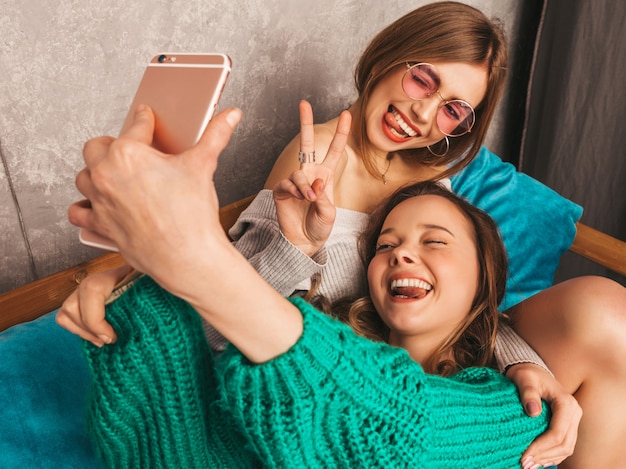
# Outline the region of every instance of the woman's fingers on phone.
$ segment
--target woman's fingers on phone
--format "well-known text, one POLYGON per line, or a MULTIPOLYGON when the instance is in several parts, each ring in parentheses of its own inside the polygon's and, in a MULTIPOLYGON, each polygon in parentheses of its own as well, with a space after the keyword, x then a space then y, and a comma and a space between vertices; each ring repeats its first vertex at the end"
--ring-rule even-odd
POLYGON ((314 140, 314 123, 312 107, 308 101, 302 100, 299 105, 300 121, 300 152, 306 154, 312 153, 315 149, 314 140))
POLYGON ((212 160, 216 161, 219 156, 228 144, 232 135, 242 118, 242 111, 238 108, 228 108, 219 112, 209 123, 197 144, 186 152, 188 154, 195 154, 200 160, 204 161, 208 154, 212 156, 212 160))
POLYGON ((115 141, 115 137, 107 136, 106 136, 92 138, 84 143, 82 153, 87 168, 90 168, 96 165, 102 158, 106 156, 111 145, 115 141))
POLYGON ((93 223, 91 223, 93 215, 90 202, 87 200, 81 200, 70 205, 68 209, 68 219, 71 224, 78 227, 93 231, 93 223))
POLYGON ((149 145, 152 143, 154 130, 154 114, 152 110, 149 106, 143 104, 139 104, 135 111, 133 123, 127 128, 120 133, 120 138, 126 138, 138 141, 149 145))

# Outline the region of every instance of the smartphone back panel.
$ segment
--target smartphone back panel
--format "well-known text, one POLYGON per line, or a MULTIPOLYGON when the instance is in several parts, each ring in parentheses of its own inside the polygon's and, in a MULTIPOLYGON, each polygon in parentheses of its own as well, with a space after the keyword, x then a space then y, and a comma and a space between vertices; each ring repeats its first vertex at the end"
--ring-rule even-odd
POLYGON ((231 62, 227 55, 219 54, 163 53, 153 57, 147 66, 122 128, 122 132, 132 121, 135 109, 140 104, 145 104, 151 107, 155 114, 155 129, 153 146, 166 153, 179 153, 191 147, 198 141, 214 112, 231 68, 231 62))
MULTIPOLYGON (((231 60, 227 55, 218 53, 205 54, 187 53, 162 53, 153 57, 147 66, 122 127, 121 134, 133 121, 136 108, 139 104, 146 104, 153 109, 155 116, 155 128, 152 146, 165 153, 174 154, 181 153, 194 145, 203 133, 215 110, 231 69, 231 60)), ((93 232, 81 229, 79 233, 80 242, 86 245, 104 250, 117 251, 116 246, 109 240, 93 232)))

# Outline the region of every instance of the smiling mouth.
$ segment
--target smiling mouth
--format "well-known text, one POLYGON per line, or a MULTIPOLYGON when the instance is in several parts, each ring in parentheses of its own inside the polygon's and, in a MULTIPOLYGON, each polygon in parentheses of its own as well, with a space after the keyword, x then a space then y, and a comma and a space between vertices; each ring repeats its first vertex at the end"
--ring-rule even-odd
POLYGON ((413 278, 405 278, 392 281, 389 289, 391 293, 395 298, 420 299, 424 297, 432 290, 433 286, 430 284, 422 280, 413 278))
POLYGON ((394 105, 389 105, 388 110, 385 116, 385 121, 393 135, 399 138, 403 139, 407 139, 419 136, 419 133, 408 124, 403 118, 400 114, 393 106, 394 105))

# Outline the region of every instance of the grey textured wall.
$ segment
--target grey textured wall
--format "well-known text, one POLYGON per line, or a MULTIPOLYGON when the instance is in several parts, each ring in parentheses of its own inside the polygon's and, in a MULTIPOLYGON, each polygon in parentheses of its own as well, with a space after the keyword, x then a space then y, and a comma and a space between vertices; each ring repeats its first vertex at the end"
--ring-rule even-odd
MULTIPOLYGON (((404 0, 321 0, 315 1, 287 0, 236 2, 229 0, 139 0, 134 2, 79 0, 0 0, 0 155, 4 166, 0 171, 0 293, 85 260, 101 253, 78 244, 76 229, 66 221, 67 205, 80 198, 74 187, 74 176, 82 167, 81 146, 86 139, 103 134, 116 135, 148 59, 161 51, 220 51, 232 56, 233 70, 220 107, 235 105, 244 109, 244 119, 222 159, 217 178, 222 203, 228 203, 258 191, 282 147, 298 132, 297 102, 304 97, 312 101, 317 120, 329 119, 353 100, 352 69, 369 39, 382 27, 426 1, 404 0)), ((476 0, 467 2, 503 20, 511 38, 511 49, 515 51, 521 3, 516 0, 476 0)), ((503 112, 495 124, 488 144, 506 158, 501 137, 505 128, 503 112)))

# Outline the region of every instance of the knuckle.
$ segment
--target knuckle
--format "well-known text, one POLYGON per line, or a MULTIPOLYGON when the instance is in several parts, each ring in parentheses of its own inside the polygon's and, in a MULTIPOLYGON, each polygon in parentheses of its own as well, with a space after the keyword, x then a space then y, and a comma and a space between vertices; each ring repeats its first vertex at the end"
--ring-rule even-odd
POLYGON ((68 297, 63 303, 61 307, 57 316, 62 315, 67 315, 76 310, 77 303, 78 303, 77 299, 77 295, 78 294, 74 293, 68 297))
POLYGON ((83 146, 83 154, 88 153, 89 153, 90 149, 95 146, 95 145, 98 140, 99 139, 90 139, 86 141, 83 146))
POLYGON ((64 328, 66 327, 69 321, 69 320, 62 307, 57 314, 55 318, 55 322, 60 326, 64 328))
POLYGON ((120 137, 109 142, 109 152, 114 154, 117 156, 129 156, 132 152, 132 148, 134 147, 135 141, 129 138, 120 137))
POLYGON ((97 275, 89 275, 82 280, 79 286, 80 296, 94 296, 101 293, 101 283, 97 275))

